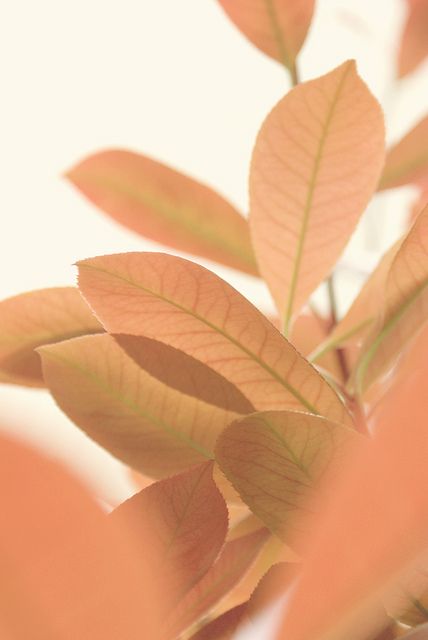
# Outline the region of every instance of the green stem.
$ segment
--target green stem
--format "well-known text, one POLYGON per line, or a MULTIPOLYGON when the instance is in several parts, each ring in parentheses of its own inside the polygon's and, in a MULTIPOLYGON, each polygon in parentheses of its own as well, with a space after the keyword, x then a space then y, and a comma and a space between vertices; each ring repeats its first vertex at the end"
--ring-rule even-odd
MULTIPOLYGON (((332 331, 338 322, 338 311, 336 293, 335 294, 334 277, 332 273, 327 280, 327 288, 330 307, 331 323, 331 329, 332 331)), ((335 352, 345 385, 349 377, 349 370, 346 358, 346 354, 342 348, 336 347, 335 352)))

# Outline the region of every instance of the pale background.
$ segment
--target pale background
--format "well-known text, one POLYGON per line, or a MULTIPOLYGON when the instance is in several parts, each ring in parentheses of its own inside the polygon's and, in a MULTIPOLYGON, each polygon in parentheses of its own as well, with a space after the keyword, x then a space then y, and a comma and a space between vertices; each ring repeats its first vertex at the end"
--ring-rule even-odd
MULTIPOLYGON (((247 207, 247 173, 252 146, 259 126, 268 112, 290 85, 283 69, 250 45, 226 19, 215 0, 4 0, 0 5, 0 173, 1 177, 0 298, 35 288, 75 283, 75 269, 71 266, 77 259, 107 253, 151 249, 156 246, 123 229, 99 213, 61 178, 62 173, 86 154, 105 147, 125 147, 154 156, 214 186, 245 212, 247 207)), ((394 53, 404 14, 404 0, 319 0, 314 24, 300 59, 302 80, 322 74, 349 58, 356 58, 360 73, 386 108, 389 141, 400 136, 427 110, 427 65, 399 84, 394 81, 394 53)), ((37 444, 72 467, 111 505, 129 494, 129 484, 119 464, 79 432, 59 411, 46 393, 0 386, 0 420, 2 427, 37 444)), ((394 239, 413 195, 412 189, 401 189, 377 198, 341 266, 342 304, 348 304, 358 285, 382 248, 394 239)), ((269 304, 265 290, 253 280, 224 269, 216 270, 244 293, 261 304, 269 304)))

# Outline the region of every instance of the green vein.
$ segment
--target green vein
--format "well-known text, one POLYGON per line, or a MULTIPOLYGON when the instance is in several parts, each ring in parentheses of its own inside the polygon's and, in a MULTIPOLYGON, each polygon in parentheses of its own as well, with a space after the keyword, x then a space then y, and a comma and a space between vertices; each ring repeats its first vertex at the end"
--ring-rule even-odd
POLYGON ((380 346, 387 337, 428 286, 428 279, 426 279, 403 304, 399 306, 397 310, 386 323, 369 348, 362 357, 357 365, 356 372, 356 385, 358 393, 361 394, 364 389, 364 379, 369 366, 377 352, 380 346))
POLYGON ((312 206, 318 174, 320 169, 323 152, 333 117, 344 83, 352 65, 348 64, 338 85, 328 112, 323 131, 320 140, 309 185, 303 216, 301 230, 299 236, 294 264, 286 308, 284 323, 284 332, 287 336, 293 310, 293 306, 301 264, 303 253, 304 244, 306 237, 310 214, 312 206))

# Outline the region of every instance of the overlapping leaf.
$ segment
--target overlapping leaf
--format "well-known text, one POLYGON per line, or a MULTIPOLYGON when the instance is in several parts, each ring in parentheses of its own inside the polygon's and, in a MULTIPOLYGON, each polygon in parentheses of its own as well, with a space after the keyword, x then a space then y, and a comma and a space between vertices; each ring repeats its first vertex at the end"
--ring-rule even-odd
POLYGON ((295 568, 285 563, 280 563, 271 567, 271 568, 261 580, 247 601, 227 611, 202 628, 199 632, 192 636, 191 640, 228 640, 234 637, 234 633, 240 628, 251 623, 252 618, 265 609, 268 605, 285 591, 287 583, 291 583, 295 575, 295 568))
MULTIPOLYGON (((91 437, 116 456, 134 468, 154 477, 163 477, 180 471, 213 457, 213 447, 218 435, 236 415, 246 413, 251 406, 232 385, 206 367, 202 375, 203 365, 188 357, 175 372, 176 377, 180 377, 185 392, 172 387, 143 369, 120 347, 113 337, 106 334, 79 338, 41 348, 45 381, 56 401, 68 416, 91 437), (191 382, 199 375, 208 385, 201 400, 198 385, 191 382), (206 402, 211 388, 214 404, 206 402)), ((142 346, 149 360, 150 341, 145 341, 142 346)), ((137 344, 132 341, 133 352, 137 354, 137 344)), ((164 367, 168 367, 168 359, 164 359, 164 367)), ((155 345, 153 355, 159 354, 155 345)), ((171 367, 175 361, 172 352, 171 367)))
POLYGON ((426 490, 428 479, 428 440, 426 436, 426 409, 423 402, 413 403, 409 400, 409 394, 422 398, 426 393, 426 358, 421 358, 422 368, 402 384, 394 388, 380 424, 371 438, 362 439, 341 478, 335 478, 334 488, 320 504, 320 518, 307 537, 305 559, 299 581, 289 595, 285 616, 278 639, 309 640, 316 638, 320 640, 353 640, 374 635, 377 628, 385 624, 379 598, 399 579, 403 571, 411 567, 427 549, 428 501, 426 490))
MULTIPOLYGON (((135 547, 133 535, 118 523, 108 522, 106 517, 84 488, 58 465, 19 445, 2 438, 0 444, 0 492, 2 508, 2 521, 0 529, 0 626, 2 638, 18 640, 115 640, 122 638, 137 640, 144 638, 157 639, 161 616, 165 614, 159 592, 139 562, 140 547, 156 549, 156 540, 146 535, 135 547)), ((168 585, 164 584, 162 597, 166 597, 168 585)))
POLYGON ((329 468, 342 464, 347 449, 360 438, 356 432, 317 416, 295 412, 263 412, 235 421, 221 434, 216 447, 216 458, 222 470, 250 508, 273 532, 286 541, 295 540, 297 531, 304 530, 314 491, 329 468))
POLYGON ((265 53, 285 65, 292 74, 294 81, 296 81, 296 58, 305 40, 313 15, 315 0, 218 0, 229 17, 247 38, 256 46, 265 53))
POLYGON ((428 117, 425 117, 388 151, 384 170, 379 185, 379 189, 387 189, 409 184, 413 184, 424 188, 428 188, 428 117))
POLYGON ((209 188, 166 166, 147 157, 124 150, 101 151, 85 159, 68 173, 68 177, 84 195, 119 223, 155 241, 173 248, 213 260, 254 275, 258 273, 250 242, 247 222, 226 200, 209 188))
POLYGON ((428 30, 428 4, 427 0, 407 0, 407 7, 408 13, 400 45, 398 59, 398 73, 399 77, 403 77, 416 69, 419 65, 428 55, 428 40, 427 36, 428 30))
POLYGON ((148 336, 171 345, 202 361, 237 386, 256 409, 273 408, 296 408, 324 415, 339 422, 350 422, 350 418, 344 406, 334 391, 316 371, 280 334, 260 312, 224 281, 199 265, 170 255, 151 253, 128 253, 84 260, 79 263, 79 284, 81 291, 109 332, 148 336))
POLYGON ((166 623, 166 638, 174 638, 182 631, 199 620, 240 581, 252 565, 268 537, 269 533, 265 528, 227 543, 217 561, 194 588, 186 595, 176 609, 172 611, 166 623))
POLYGON ((376 267, 363 286, 361 290, 346 314, 333 329, 327 339, 319 344, 312 355, 311 361, 318 362, 332 349, 340 346, 356 344, 362 341, 369 333, 378 317, 384 295, 385 282, 393 260, 402 242, 398 241, 383 256, 376 267))
POLYGON ((356 365, 354 377, 357 390, 362 393, 380 376, 387 371, 408 343, 424 325, 428 318, 428 206, 420 214, 408 234, 402 242, 392 261, 384 286, 384 302, 382 312, 376 325, 368 336, 359 360, 356 365))
POLYGON ((0 378, 2 382, 38 387, 44 386, 39 357, 35 351, 36 347, 87 334, 102 333, 103 329, 85 302, 76 288, 52 288, 25 293, 0 302, 0 378))
POLYGON ((250 229, 261 272, 268 284, 287 329, 294 313, 298 311, 309 295, 329 273, 343 250, 378 183, 384 160, 384 124, 380 106, 357 74, 354 61, 349 61, 326 75, 298 86, 283 98, 265 120, 257 139, 253 155, 250 177, 250 229))
POLYGON ((157 539, 156 554, 149 549, 145 550, 148 565, 151 569, 153 583, 159 582, 169 585, 170 607, 185 595, 203 576, 211 566, 219 553, 225 541, 228 525, 228 514, 226 505, 212 478, 213 463, 208 462, 175 476, 155 483, 140 492, 118 507, 111 516, 115 520, 124 521, 133 531, 136 536, 144 540, 148 530, 149 536, 157 539))

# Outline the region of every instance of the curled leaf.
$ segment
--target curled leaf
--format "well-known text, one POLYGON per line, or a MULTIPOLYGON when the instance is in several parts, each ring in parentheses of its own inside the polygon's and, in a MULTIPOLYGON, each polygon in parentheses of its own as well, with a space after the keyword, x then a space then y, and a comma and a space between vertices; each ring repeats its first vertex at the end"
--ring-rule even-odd
POLYGON ((301 307, 311 293, 330 272, 345 246, 377 186, 384 161, 384 125, 382 111, 377 101, 357 74, 354 61, 349 61, 324 76, 297 86, 281 100, 268 116, 259 133, 253 153, 250 176, 250 229, 261 272, 270 289, 287 329, 293 316, 301 307))
POLYGON ((427 319, 428 307, 428 206, 421 213, 393 256, 384 286, 384 302, 377 321, 361 350, 361 354, 354 371, 354 383, 359 393, 363 393, 373 382, 389 369, 412 338, 420 331, 427 319))
POLYGON ((428 116, 426 116, 387 152, 386 162, 379 186, 381 190, 412 184, 424 188, 428 188, 428 116))
POLYGON ((173 248, 216 261, 256 276, 257 268, 251 246, 247 222, 233 206, 210 188, 150 158, 124 150, 109 150, 100 152, 87 158, 68 172, 67 176, 82 193, 117 222, 150 239, 173 248))

